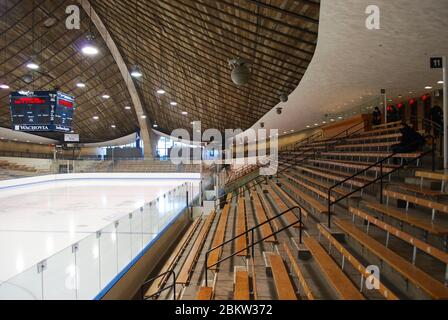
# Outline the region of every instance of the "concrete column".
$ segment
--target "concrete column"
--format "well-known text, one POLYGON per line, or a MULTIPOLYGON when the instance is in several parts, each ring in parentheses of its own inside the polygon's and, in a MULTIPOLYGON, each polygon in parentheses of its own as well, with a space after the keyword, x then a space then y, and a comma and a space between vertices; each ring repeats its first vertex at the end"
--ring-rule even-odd
POLYGON ((139 125, 141 138, 143 140, 144 150, 144 157, 148 159, 153 159, 152 149, 150 137, 150 129, 147 124, 148 123, 147 119, 142 119, 141 115, 145 114, 142 103, 137 90, 122 56, 116 44, 102 21, 88 0, 78 0, 78 2, 90 18, 106 44, 120 71, 130 94, 139 125))

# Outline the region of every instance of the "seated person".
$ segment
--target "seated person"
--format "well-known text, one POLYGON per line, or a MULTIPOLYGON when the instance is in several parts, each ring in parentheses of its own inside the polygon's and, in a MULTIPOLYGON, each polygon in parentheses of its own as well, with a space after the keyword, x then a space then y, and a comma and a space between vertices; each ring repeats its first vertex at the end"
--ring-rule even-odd
POLYGON ((380 125, 382 120, 381 117, 382 115, 380 109, 377 107, 376 106, 372 114, 372 124, 375 125, 380 125))
MULTIPOLYGON (((396 144, 391 147, 393 153, 409 153, 417 151, 419 148, 425 144, 425 139, 422 135, 417 132, 407 124, 403 122, 403 127, 400 131, 402 135, 400 143, 396 144)), ((398 159, 394 157, 394 163, 395 165, 398 159)))

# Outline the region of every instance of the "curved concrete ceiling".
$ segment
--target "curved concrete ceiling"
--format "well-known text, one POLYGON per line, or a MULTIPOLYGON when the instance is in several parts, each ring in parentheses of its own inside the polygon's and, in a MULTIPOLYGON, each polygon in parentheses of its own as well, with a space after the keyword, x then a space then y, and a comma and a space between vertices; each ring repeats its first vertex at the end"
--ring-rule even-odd
POLYGON ((430 92, 425 86, 430 85, 437 89, 443 86, 436 83, 442 79, 441 69, 429 69, 430 56, 448 55, 448 5, 446 0, 380 0, 374 1, 381 11, 380 30, 368 30, 365 26, 367 6, 373 4, 371 0, 321 0, 321 7, 318 45, 313 59, 299 85, 290 95, 288 103, 280 103, 259 120, 252 128, 259 128, 259 122, 265 122, 265 128, 280 129, 280 132, 293 129, 300 130, 315 123, 322 123, 325 114, 344 112, 380 93, 381 88, 385 88, 392 99, 402 95, 403 100, 430 92), (283 107, 281 116, 275 112, 276 107, 283 107))

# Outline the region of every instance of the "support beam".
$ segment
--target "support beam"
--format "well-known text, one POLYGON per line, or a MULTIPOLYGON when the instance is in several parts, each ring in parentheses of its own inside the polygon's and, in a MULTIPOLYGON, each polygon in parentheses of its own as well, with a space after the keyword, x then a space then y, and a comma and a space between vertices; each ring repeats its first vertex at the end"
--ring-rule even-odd
POLYGON ((140 129, 140 134, 142 138, 144 147, 144 157, 151 160, 153 157, 150 136, 150 130, 147 119, 140 118, 145 114, 141 100, 135 85, 132 79, 127 66, 115 42, 101 19, 91 5, 90 0, 78 0, 78 2, 94 24, 102 38, 106 44, 120 71, 130 94, 139 125, 140 129))

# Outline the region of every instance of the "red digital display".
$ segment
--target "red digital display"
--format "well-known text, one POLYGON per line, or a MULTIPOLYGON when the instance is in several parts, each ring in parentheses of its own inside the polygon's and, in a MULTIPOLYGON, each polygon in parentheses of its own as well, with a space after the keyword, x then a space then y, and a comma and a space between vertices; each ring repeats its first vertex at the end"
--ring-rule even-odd
POLYGON ((61 99, 59 100, 59 104, 66 107, 73 108, 73 104, 72 102, 61 99))
POLYGON ((24 97, 22 98, 17 98, 14 100, 14 104, 18 105, 31 104, 45 104, 46 102, 46 100, 41 98, 32 97, 28 98, 29 97, 24 97))

